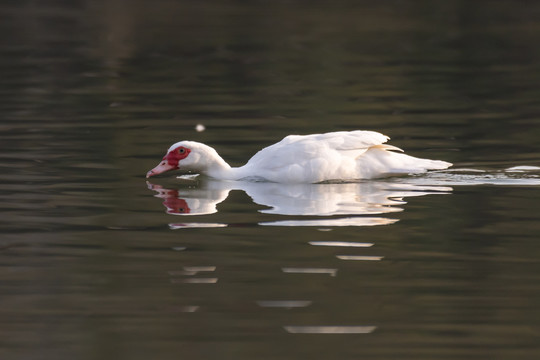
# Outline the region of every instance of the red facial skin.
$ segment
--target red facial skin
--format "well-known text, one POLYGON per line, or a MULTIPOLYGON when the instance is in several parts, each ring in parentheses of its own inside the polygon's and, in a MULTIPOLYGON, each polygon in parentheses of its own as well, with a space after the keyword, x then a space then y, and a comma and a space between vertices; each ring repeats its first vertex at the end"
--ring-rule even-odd
POLYGON ((188 156, 191 151, 190 149, 183 146, 174 149, 167 153, 160 164, 151 170, 146 174, 146 178, 163 173, 167 171, 179 169, 179 164, 180 160, 184 159, 188 156))

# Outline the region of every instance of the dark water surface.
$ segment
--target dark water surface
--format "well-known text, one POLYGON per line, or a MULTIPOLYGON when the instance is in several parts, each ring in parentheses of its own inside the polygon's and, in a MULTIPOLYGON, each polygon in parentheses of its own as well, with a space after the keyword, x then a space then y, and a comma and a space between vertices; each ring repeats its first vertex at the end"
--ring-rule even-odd
POLYGON ((229 1, 4 1, 0 6, 0 209, 0 359, 538 359, 540 355, 540 172, 504 170, 516 166, 540 166, 540 3, 532 1, 390 1, 386 2, 229 1), (172 143, 186 138, 212 144, 231 165, 241 165, 259 149, 288 135, 352 129, 378 130, 392 137, 392 143, 413 155, 450 161, 461 171, 357 183, 291 186, 274 184, 218 182, 206 179, 144 178, 172 143), (196 132, 195 125, 204 123, 206 131, 196 132))

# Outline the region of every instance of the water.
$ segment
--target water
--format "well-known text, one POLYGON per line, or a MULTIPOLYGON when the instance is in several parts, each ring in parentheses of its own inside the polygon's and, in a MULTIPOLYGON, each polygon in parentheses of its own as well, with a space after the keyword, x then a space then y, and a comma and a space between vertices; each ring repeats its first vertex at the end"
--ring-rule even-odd
POLYGON ((326 359, 330 358, 429 359, 537 359, 539 355, 539 173, 536 169, 505 170, 517 166, 540 166, 540 59, 539 4, 532 2, 517 6, 512 1, 348 2, 190 2, 105 1, 6 2, 0 6, 0 64, 1 228, 0 247, 0 358, 5 359, 326 359), (211 144, 233 165, 241 165, 259 149, 288 135, 352 129, 378 130, 392 137, 392 143, 413 155, 449 161, 462 170, 357 183, 296 186, 255 183, 232 184, 202 179, 153 178, 148 183, 144 177, 174 141, 189 139, 211 144), (206 131, 196 132, 196 124, 204 124, 206 131))

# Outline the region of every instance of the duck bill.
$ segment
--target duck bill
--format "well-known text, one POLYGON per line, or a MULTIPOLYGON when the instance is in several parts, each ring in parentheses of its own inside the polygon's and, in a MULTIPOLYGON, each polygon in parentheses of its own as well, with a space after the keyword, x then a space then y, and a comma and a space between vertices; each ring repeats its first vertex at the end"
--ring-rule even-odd
POLYGON ((176 167, 172 165, 171 165, 166 161, 162 161, 161 163, 149 171, 147 172, 146 177, 147 178, 172 170, 176 169, 176 167))

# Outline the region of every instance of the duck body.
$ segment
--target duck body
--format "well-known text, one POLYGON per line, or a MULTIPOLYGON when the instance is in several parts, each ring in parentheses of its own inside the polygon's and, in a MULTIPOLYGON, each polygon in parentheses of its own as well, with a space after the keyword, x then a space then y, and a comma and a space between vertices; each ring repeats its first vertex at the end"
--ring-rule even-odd
POLYGON ((370 179, 395 175, 421 173, 430 170, 439 170, 447 168, 453 164, 444 161, 423 159, 396 152, 402 149, 384 143, 390 138, 377 132, 357 130, 348 132, 344 131, 309 135, 289 135, 277 143, 260 150, 243 166, 235 168, 228 165, 213 148, 198 142, 182 141, 171 146, 160 164, 147 173, 147 178, 167 171, 176 169, 208 175, 213 178, 227 180, 244 180, 267 181, 281 183, 313 183, 370 179))

